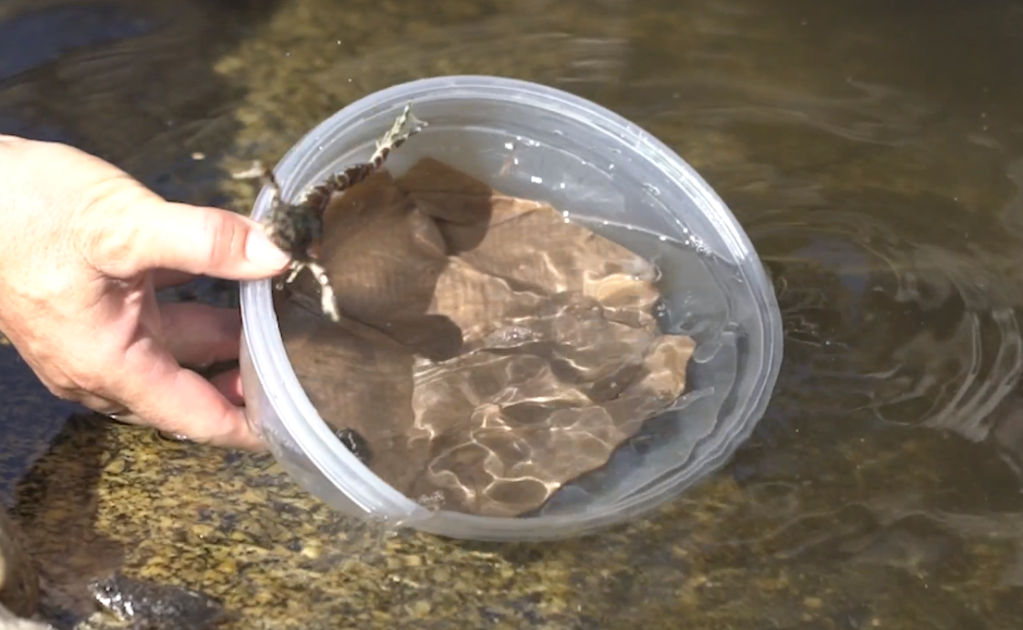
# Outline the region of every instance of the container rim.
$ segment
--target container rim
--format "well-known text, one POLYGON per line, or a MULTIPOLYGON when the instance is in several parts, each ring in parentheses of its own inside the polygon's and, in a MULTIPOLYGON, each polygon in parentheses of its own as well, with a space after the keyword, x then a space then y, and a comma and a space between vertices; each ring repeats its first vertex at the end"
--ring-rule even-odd
MULTIPOLYGON (((460 75, 418 79, 369 94, 339 110, 300 139, 282 158, 274 170, 286 197, 297 192, 296 177, 305 174, 324 140, 385 111, 396 110, 408 102, 456 100, 516 102, 568 118, 590 127, 599 134, 611 135, 681 188, 698 205, 723 241, 755 300, 764 327, 761 374, 745 407, 745 433, 724 441, 713 457, 725 456, 747 438, 763 414, 780 371, 783 341, 780 314, 773 290, 753 245, 726 204, 700 175, 673 150, 638 125, 593 102, 558 89, 518 79, 478 75, 460 75)), ((626 502, 600 506, 583 515, 550 515, 525 519, 488 517, 444 511, 433 513, 383 482, 344 447, 334 446, 333 436, 312 404, 290 366, 272 303, 271 280, 241 282, 240 302, 244 336, 258 380, 296 446, 330 482, 372 518, 378 515, 384 520, 444 536, 482 540, 554 539, 583 534, 619 522, 625 512, 630 520, 654 508, 683 489, 684 479, 659 485, 657 493, 644 493, 626 502)), ((252 217, 261 220, 269 208, 270 192, 265 187, 255 200, 252 217)))

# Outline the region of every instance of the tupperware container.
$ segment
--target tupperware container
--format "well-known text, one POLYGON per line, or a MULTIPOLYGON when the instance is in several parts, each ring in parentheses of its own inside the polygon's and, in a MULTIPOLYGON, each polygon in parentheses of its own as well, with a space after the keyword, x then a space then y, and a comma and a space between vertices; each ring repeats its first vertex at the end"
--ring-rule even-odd
MULTIPOLYGON (((287 153, 275 169, 285 199, 291 200, 335 170, 367 159, 407 102, 430 126, 390 157, 386 168, 397 176, 421 157, 434 157, 508 194, 547 202, 591 229, 657 263, 661 275, 658 285, 664 296, 662 330, 689 334, 698 344, 688 367, 686 392, 670 410, 644 424, 642 447, 621 447, 605 467, 561 488, 534 516, 498 518, 427 509, 387 485, 341 445, 306 396, 288 360, 273 307, 270 280, 242 283, 241 296, 243 331, 241 367, 248 419, 269 445, 278 462, 301 486, 333 507, 350 515, 455 538, 500 541, 554 539, 583 534, 635 518, 666 502, 723 466, 760 420, 777 378, 782 355, 782 334, 779 311, 772 288, 751 243, 725 204, 690 166, 666 146, 634 124, 589 101, 549 87, 516 80, 481 76, 455 76, 419 80, 380 91, 349 105, 312 130, 287 153)), ((268 216, 271 193, 265 188, 256 199, 253 215, 257 220, 268 216)))

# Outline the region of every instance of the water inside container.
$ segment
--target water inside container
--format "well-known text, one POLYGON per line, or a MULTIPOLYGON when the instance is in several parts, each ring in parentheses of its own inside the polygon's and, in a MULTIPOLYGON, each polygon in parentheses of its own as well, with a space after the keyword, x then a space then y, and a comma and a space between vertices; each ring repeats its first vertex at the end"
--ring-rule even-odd
POLYGON ((705 452, 730 437, 731 431, 720 434, 720 422, 735 403, 734 386, 745 341, 742 330, 731 323, 730 306, 724 287, 737 279, 733 266, 706 250, 699 239, 670 237, 627 224, 576 215, 574 219, 598 233, 636 252, 641 252, 659 269, 657 284, 663 298, 657 311, 659 327, 666 332, 691 336, 697 345, 688 367, 686 391, 669 409, 646 421, 638 434, 618 447, 605 466, 566 484, 532 515, 559 515, 586 512, 597 506, 619 503, 656 487, 662 482, 680 475, 695 481, 712 471, 718 460, 705 452))

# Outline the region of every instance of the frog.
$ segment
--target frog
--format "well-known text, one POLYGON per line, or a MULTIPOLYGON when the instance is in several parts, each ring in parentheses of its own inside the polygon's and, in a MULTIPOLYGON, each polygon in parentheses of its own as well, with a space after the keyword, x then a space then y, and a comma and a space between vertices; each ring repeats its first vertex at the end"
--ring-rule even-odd
POLYGON ((368 441, 358 432, 353 429, 347 428, 333 429, 334 436, 361 462, 368 467, 371 463, 372 459, 372 453, 368 441))
POLYGON ((105 578, 91 581, 88 587, 91 597, 103 610, 125 623, 133 630, 208 630, 227 618, 223 604, 216 599, 203 593, 180 586, 160 583, 130 577, 121 572, 115 572, 105 578))
POLYGON ((271 241, 291 257, 287 276, 278 285, 279 289, 293 282, 303 270, 309 270, 319 285, 322 312, 332 321, 339 322, 341 316, 329 277, 324 267, 317 262, 317 249, 323 234, 323 214, 334 197, 364 181, 381 168, 390 154, 427 126, 427 122, 414 117, 410 101, 388 130, 376 144, 375 150, 368 162, 353 165, 329 176, 322 182, 314 186, 296 203, 285 201, 279 184, 273 171, 258 161, 254 161, 250 169, 233 174, 234 179, 260 179, 271 191, 271 210, 264 227, 271 241))

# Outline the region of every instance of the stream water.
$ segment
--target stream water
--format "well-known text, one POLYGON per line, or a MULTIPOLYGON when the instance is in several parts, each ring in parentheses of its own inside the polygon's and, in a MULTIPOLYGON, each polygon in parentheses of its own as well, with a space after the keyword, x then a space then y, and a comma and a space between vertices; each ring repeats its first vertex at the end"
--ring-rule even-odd
MULTIPOLYGON (((679 628, 854 628, 1017 629, 1023 619, 1023 338, 1018 330, 1023 288, 1023 6, 1018 0, 446 0, 268 0, 256 2, 0 0, 0 132, 70 142, 121 165, 162 194, 178 200, 248 209, 253 187, 228 180, 229 169, 257 157, 272 163, 308 129, 347 103, 380 88, 422 76, 462 73, 498 74, 543 82, 597 101, 656 134, 696 168, 737 214, 772 276, 785 321, 785 361, 771 404, 757 431, 728 467, 648 519, 594 538, 549 545, 476 546, 409 534, 378 542, 374 553, 353 552, 354 531, 292 490, 258 485, 273 467, 262 459, 175 444, 74 414, 75 408, 51 400, 11 348, 0 348, 0 495, 26 525, 41 561, 69 574, 116 566, 209 592, 229 602, 238 628, 679 628), (119 552, 98 552, 100 539, 119 552)), ((71 624, 81 609, 53 603, 53 618, 71 624)))

